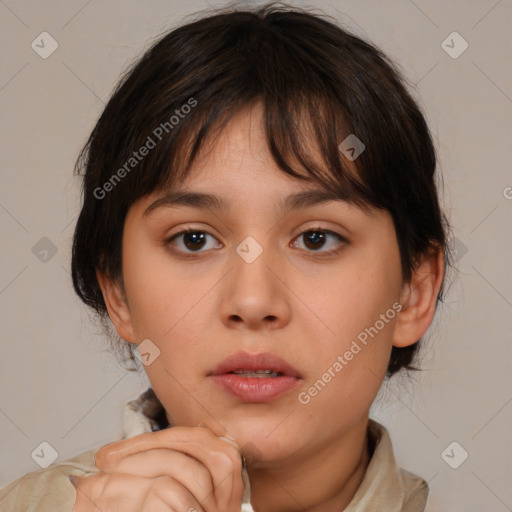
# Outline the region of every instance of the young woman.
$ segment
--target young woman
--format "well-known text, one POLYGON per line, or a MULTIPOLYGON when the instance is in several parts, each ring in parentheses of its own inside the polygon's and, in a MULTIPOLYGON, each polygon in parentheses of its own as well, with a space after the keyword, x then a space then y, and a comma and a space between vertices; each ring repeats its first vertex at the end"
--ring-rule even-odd
POLYGON ((127 418, 124 439, 21 477, 0 492, 4 510, 91 512, 189 511, 230 512, 253 509, 257 512, 424 511, 429 487, 422 478, 397 467, 388 431, 368 414, 383 380, 403 369, 411 369, 422 338, 433 320, 448 262, 448 223, 440 208, 436 186, 436 154, 426 122, 397 68, 379 49, 344 30, 333 19, 289 6, 271 4, 251 10, 228 9, 201 17, 166 34, 126 73, 102 114, 76 164, 83 177, 83 204, 74 235, 72 270, 75 291, 119 336, 113 340, 135 362, 141 359, 152 388, 127 410, 138 410, 140 425, 127 418))

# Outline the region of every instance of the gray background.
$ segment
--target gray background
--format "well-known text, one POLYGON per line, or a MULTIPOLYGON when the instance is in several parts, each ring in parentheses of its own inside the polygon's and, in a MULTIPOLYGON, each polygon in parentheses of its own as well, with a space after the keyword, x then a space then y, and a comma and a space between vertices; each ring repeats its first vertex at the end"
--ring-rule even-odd
MULTIPOLYGON (((147 387, 146 377, 127 373, 107 351, 101 332, 73 292, 69 273, 71 238, 79 207, 79 180, 71 173, 77 156, 122 71, 162 32, 181 23, 184 16, 217 4, 213 0, 131 1, 0 1, 0 46, 1 170, 0 221, 2 236, 0 291, 2 355, 0 365, 0 487, 27 472, 40 468, 30 455, 43 442, 48 442, 62 459, 120 438, 124 404, 147 387), (46 31, 59 43, 56 51, 44 60, 30 45, 46 31)), ((504 0, 443 1, 397 0, 378 2, 314 0, 296 5, 317 8, 335 17, 357 34, 376 43, 399 63, 415 87, 436 141, 445 182, 443 204, 454 227, 458 271, 450 274, 446 302, 437 313, 423 352, 423 372, 407 379, 395 379, 383 388, 372 414, 389 428, 399 465, 428 479, 431 488, 427 511, 512 511, 512 385, 511 381, 512 275, 510 269, 512 205, 511 140, 511 40, 512 2, 504 0), (469 45, 465 52, 453 59, 441 43, 456 30, 469 45), (470 456, 454 470, 444 460, 461 461, 462 448, 446 449, 455 440, 470 456)), ((462 48, 460 39, 448 40, 452 53, 462 48)))

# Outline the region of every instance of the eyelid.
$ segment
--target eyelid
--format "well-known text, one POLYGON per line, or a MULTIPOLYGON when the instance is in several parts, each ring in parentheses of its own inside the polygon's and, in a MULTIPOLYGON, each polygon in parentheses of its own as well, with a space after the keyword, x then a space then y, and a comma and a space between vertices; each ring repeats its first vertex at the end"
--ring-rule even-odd
POLYGON ((305 232, 312 231, 321 231, 325 232, 330 233, 339 237, 345 242, 348 243, 349 239, 348 235, 342 234, 348 230, 337 227, 332 228, 327 226, 320 225, 326 222, 322 221, 310 221, 301 226, 298 232, 292 236, 295 238, 305 232))

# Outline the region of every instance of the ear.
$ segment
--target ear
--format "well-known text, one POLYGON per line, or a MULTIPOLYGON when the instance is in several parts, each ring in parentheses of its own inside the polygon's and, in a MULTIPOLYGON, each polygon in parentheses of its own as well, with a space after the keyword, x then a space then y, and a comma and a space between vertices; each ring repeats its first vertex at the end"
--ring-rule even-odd
POLYGON ((414 270, 411 280, 403 286, 400 298, 402 309, 398 314, 393 339, 393 346, 400 347, 410 346, 416 342, 425 334, 432 322, 434 316, 438 293, 442 284, 444 275, 444 266, 443 251, 441 247, 437 247, 429 254, 424 256, 414 270))
POLYGON ((109 316, 117 332, 121 338, 130 343, 136 343, 136 339, 131 321, 131 317, 123 285, 119 280, 115 281, 99 271, 96 271, 97 278, 102 292, 109 316))

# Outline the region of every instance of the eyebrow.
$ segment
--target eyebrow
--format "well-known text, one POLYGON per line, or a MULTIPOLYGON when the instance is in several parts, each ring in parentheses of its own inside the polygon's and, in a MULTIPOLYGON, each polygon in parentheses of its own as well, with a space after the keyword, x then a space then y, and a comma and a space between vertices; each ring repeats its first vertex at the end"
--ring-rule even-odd
MULTIPOLYGON (((167 194, 151 203, 144 211, 143 217, 148 216, 155 211, 163 207, 186 206, 201 209, 221 210, 229 208, 229 202, 223 197, 207 193, 174 191, 167 194)), ((286 198, 278 200, 274 206, 276 213, 281 214, 296 210, 310 207, 332 201, 347 202, 347 200, 342 198, 333 192, 322 190, 308 190, 287 196, 286 198)))

